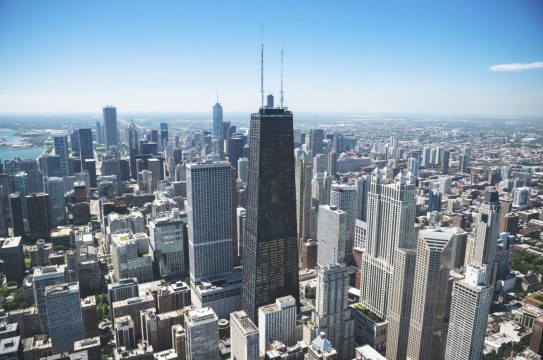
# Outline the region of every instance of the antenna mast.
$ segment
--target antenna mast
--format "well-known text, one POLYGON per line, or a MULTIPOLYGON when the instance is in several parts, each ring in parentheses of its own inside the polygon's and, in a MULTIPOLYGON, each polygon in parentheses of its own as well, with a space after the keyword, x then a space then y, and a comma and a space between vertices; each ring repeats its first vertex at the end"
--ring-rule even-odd
POLYGON ((284 106, 284 100, 283 81, 283 37, 281 37, 281 76, 280 78, 281 82, 280 87, 281 85, 280 94, 280 106, 282 110, 284 106))
POLYGON ((263 25, 262 23, 261 36, 261 92, 261 108, 264 108, 264 61, 263 57, 264 55, 263 35, 263 25))

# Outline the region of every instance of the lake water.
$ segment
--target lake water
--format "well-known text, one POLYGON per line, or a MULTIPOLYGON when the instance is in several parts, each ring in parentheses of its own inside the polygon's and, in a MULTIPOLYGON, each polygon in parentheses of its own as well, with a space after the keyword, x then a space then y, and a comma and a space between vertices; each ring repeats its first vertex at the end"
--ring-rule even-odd
MULTIPOLYGON (((0 146, 0 159, 3 163, 3 161, 12 159, 16 157, 27 159, 35 159, 39 157, 43 152, 45 148, 35 147, 20 147, 0 146)), ((17 136, 12 130, 6 129, 0 129, 0 138, 5 139, 1 144, 17 144, 21 142, 21 137, 17 136)))

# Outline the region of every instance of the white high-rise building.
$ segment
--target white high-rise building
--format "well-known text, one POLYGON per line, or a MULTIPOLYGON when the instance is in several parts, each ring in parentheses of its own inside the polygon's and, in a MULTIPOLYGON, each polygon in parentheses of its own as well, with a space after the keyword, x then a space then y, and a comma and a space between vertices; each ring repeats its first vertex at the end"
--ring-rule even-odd
POLYGON ((337 209, 345 211, 347 214, 346 229, 345 252, 346 262, 350 264, 352 255, 352 248, 354 247, 355 229, 355 224, 358 213, 357 190, 356 186, 343 184, 333 184, 332 187, 330 197, 330 206, 337 206, 337 209))
POLYGON ((324 205, 319 207, 317 241, 318 239, 317 263, 322 266, 331 265, 337 263, 345 265, 345 260, 347 229, 347 212, 339 210, 334 206, 324 205))
POLYGON ((151 249, 153 253, 154 261, 158 263, 159 272, 161 276, 181 275, 186 271, 185 256, 185 251, 183 237, 183 231, 184 225, 179 209, 173 209, 170 214, 150 220, 148 226, 150 237, 150 241, 151 249))
POLYGON ((197 163, 187 164, 187 203, 190 276, 192 283, 206 277, 231 272, 233 268, 232 251, 232 225, 231 166, 229 162, 215 162, 213 163, 197 163))
POLYGON ((354 355, 354 318, 351 317, 351 310, 348 303, 349 275, 345 266, 334 262, 333 264, 325 266, 319 266, 317 273, 317 282, 315 312, 315 324, 320 331, 324 332, 338 354, 338 359, 352 359, 354 355))
POLYGON ((230 325, 231 357, 232 359, 243 360, 259 360, 259 331, 255 324, 250 319, 244 311, 237 311, 230 314, 230 325))
MULTIPOLYGON (((521 187, 514 189, 513 201, 513 205, 514 207, 518 207, 519 210, 523 210, 527 208, 529 203, 531 188, 529 187, 521 187)), ((50 200, 51 202, 51 197, 50 200)))
POLYGON ((445 354, 445 360, 468 359, 478 360, 482 358, 489 312, 492 301, 493 293, 492 286, 485 283, 485 271, 484 267, 477 265, 468 265, 466 269, 465 278, 455 282, 453 286, 451 307, 445 354))
POLYGON ((328 168, 328 160, 326 155, 324 154, 318 154, 313 157, 313 175, 314 175, 318 173, 322 173, 327 172, 328 168))
POLYGON ((439 179, 439 190, 441 193, 446 195, 451 193, 452 183, 452 178, 448 176, 441 176, 439 179))
POLYGON ((372 175, 370 189, 368 196, 368 213, 366 239, 366 251, 362 257, 361 278, 361 292, 360 301, 362 305, 379 317, 386 320, 388 313, 388 309, 390 286, 393 271, 395 251, 398 248, 414 248, 416 243, 415 233, 416 195, 415 178, 403 176, 400 172, 393 183, 389 184, 384 183, 385 174, 377 168, 372 175))
POLYGON ((263 356, 268 349, 269 344, 276 340, 281 342, 287 346, 292 346, 296 344, 296 300, 291 296, 286 296, 277 299, 274 304, 263 306, 258 309, 258 325, 260 334, 259 343, 259 347, 260 355, 263 356))
POLYGON ((153 280, 153 260, 149 251, 149 239, 145 233, 139 233, 134 235, 127 233, 114 233, 111 239, 111 257, 115 280, 130 278, 136 278, 139 283, 149 282, 153 280))
POLYGON ((325 171, 326 173, 318 173, 314 175, 311 182, 311 186, 312 206, 317 207, 321 205, 330 205, 331 178, 325 171))
POLYGON ((408 170, 414 175, 412 176, 418 177, 419 173, 419 165, 420 165, 418 157, 412 157, 408 159, 408 170))
POLYGON ((48 327, 45 297, 45 290, 47 286, 55 285, 65 283, 65 265, 57 265, 55 266, 47 266, 35 268, 33 275, 33 282, 34 302, 36 306, 40 328, 42 333, 48 333, 48 327))
POLYGON ((220 358, 219 346, 218 318, 212 308, 201 308, 203 309, 188 310, 185 316, 186 344, 187 360, 196 360, 205 359, 216 360, 220 358))
POLYGON ((54 285, 46 287, 44 295, 46 307, 49 332, 52 344, 52 350, 53 354, 67 353, 74 351, 74 342, 85 339, 81 306, 81 301, 78 283, 63 283, 65 284, 54 285))

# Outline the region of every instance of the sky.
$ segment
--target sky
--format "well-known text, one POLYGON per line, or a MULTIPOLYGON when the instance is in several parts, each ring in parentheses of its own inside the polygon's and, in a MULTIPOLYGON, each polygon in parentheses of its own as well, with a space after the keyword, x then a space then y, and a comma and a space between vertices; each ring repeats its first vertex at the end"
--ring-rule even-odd
POLYGON ((49 113, 100 112, 104 105, 114 104, 120 112, 210 112, 218 94, 225 112, 254 112, 260 105, 260 53, 262 24, 264 29, 264 91, 279 97, 281 37, 283 38, 285 105, 295 112, 425 113, 436 114, 485 114, 505 116, 543 116, 543 2, 538 0, 416 1, 264 1, 74 0, 0 0, 0 113, 49 113))

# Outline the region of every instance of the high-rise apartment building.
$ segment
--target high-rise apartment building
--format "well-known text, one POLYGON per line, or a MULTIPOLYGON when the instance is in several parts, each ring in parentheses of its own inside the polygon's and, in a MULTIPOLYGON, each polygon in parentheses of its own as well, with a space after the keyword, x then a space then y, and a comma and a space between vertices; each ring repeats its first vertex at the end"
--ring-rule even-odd
POLYGON ((358 213, 357 190, 356 186, 343 184, 333 184, 331 189, 330 200, 330 206, 337 207, 337 209, 346 212, 347 219, 346 222, 346 235, 344 248, 345 256, 345 262, 352 264, 352 248, 354 247, 355 229, 355 224, 358 213))
POLYGON ((217 139, 218 140, 223 140, 222 132, 223 130, 223 109, 220 103, 217 101, 214 106, 213 109, 213 138, 217 139))
POLYGON ((416 197, 415 178, 411 176, 405 176, 400 172, 392 184, 384 184, 385 175, 378 168, 372 173, 370 189, 368 196, 368 211, 366 245, 366 251, 363 256, 361 274, 361 294, 360 301, 362 305, 382 319, 386 319, 388 312, 388 307, 390 288, 390 283, 393 271, 395 248, 414 248, 416 242, 414 225, 416 212, 416 197))
POLYGON ((301 244, 309 239, 309 217, 312 199, 311 198, 312 165, 311 161, 306 152, 302 151, 295 164, 295 174, 296 196, 296 210, 298 239, 298 247, 299 253, 301 248, 301 244))
POLYGON ((105 131, 104 130, 105 136, 105 144, 107 150, 112 145, 118 146, 119 142, 118 143, 118 138, 117 117, 116 108, 112 106, 107 106, 103 108, 103 119, 105 131))
POLYGON ((63 176, 68 175, 68 165, 67 161, 68 157, 68 141, 66 135, 59 136, 53 136, 55 155, 60 157, 61 172, 63 176))
POLYGON ((478 360, 482 358, 489 312, 493 296, 493 287, 485 283, 485 270, 483 266, 475 265, 468 265, 466 271, 464 279, 455 282, 453 286, 451 307, 445 353, 445 360, 468 359, 478 360))
POLYGON ((290 295, 276 299, 274 303, 258 308, 259 325, 258 326, 260 334, 259 343, 259 347, 260 355, 263 357, 269 346, 274 341, 279 341, 287 346, 292 346, 296 344, 296 299, 290 295))
POLYGON ((345 255, 346 253, 347 228, 348 214, 344 211, 338 210, 336 206, 323 205, 319 207, 318 220, 318 229, 317 238, 318 242, 317 259, 317 263, 322 266, 332 265, 336 263, 345 265, 346 261, 345 255))
POLYGON ((452 230, 445 231, 432 229, 420 230, 418 239, 413 292, 410 327, 407 350, 407 358, 424 360, 439 359, 444 356, 447 333, 449 313, 448 303, 450 298, 451 280, 450 272, 455 267, 455 261, 457 240, 456 231, 452 230))
POLYGON ((187 204, 189 256, 191 283, 206 277, 231 272, 233 267, 232 230, 232 208, 231 166, 229 162, 216 162, 212 163, 197 163, 187 164, 187 204))
POLYGON ((293 154, 293 114, 285 109, 260 108, 259 112, 251 115, 249 147, 250 146, 247 215, 243 249, 244 263, 242 301, 242 308, 253 322, 257 322, 257 308, 274 302, 278 298, 289 295, 294 296, 297 303, 299 298, 297 236, 295 178, 295 170, 293 154))
POLYGON ((161 276, 165 276, 180 275, 186 272, 187 265, 185 262, 185 255, 187 250, 184 246, 183 231, 184 226, 179 209, 174 209, 171 213, 161 217, 156 217, 150 220, 148 226, 150 237, 150 244, 154 257, 154 261, 158 263, 158 269, 161 276))
POLYGON ((187 311, 185 315, 186 344, 187 360, 194 360, 203 359, 216 360, 220 358, 219 347, 218 349, 219 339, 218 318, 212 308, 201 308, 187 311))
POLYGON ((85 338, 83 324, 80 302, 80 296, 78 283, 65 283, 63 284, 48 286, 45 290, 44 296, 45 300, 49 332, 52 343, 53 354, 58 354, 74 351, 74 342, 85 338))
POLYGON ((259 360, 259 331, 255 324, 251 320, 244 311, 237 311, 230 314, 230 329, 231 355, 232 359, 245 360, 259 360))
POLYGON ((338 359, 352 359, 354 355, 354 319, 351 315, 351 310, 348 303, 349 275, 345 266, 337 263, 333 263, 325 266, 319 266, 317 270, 317 283, 315 309, 315 324, 319 330, 325 333, 327 338, 333 345, 338 354, 338 359))

